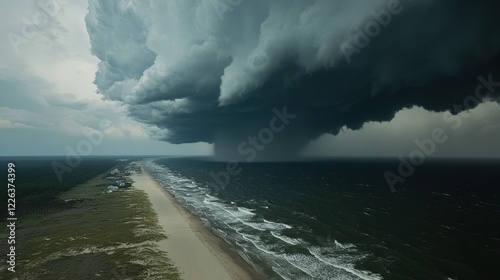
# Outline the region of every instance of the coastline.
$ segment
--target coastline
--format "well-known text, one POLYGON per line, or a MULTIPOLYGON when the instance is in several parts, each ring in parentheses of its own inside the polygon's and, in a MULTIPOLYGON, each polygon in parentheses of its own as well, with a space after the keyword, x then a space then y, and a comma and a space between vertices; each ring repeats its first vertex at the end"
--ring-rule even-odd
MULTIPOLYGON (((112 179, 108 178, 112 167, 122 169, 126 163, 118 163, 114 160, 105 160, 100 163, 88 163, 87 168, 75 172, 74 178, 60 187, 70 189, 57 195, 58 201, 65 203, 51 212, 41 211, 36 213, 19 216, 22 220, 22 226, 16 227, 16 256, 23 256, 15 259, 15 269, 12 273, 12 279, 73 279, 77 280, 92 279, 180 279, 180 273, 166 253, 158 248, 158 240, 164 240, 166 236, 158 224, 156 214, 146 193, 132 188, 124 188, 108 193, 108 187, 118 178, 123 178, 121 174, 112 179), (89 173, 94 175, 89 179, 89 173)), ((30 170, 39 170, 37 174, 26 178, 29 183, 43 185, 44 180, 52 175, 52 170, 43 167, 50 164, 50 161, 25 161, 24 166, 33 165, 30 170)), ((0 253, 8 255, 7 247, 1 247, 0 253)), ((7 266, 1 263, 0 268, 7 271, 7 266)), ((1 231, 1 235, 7 237, 7 231, 1 231)))
POLYGON ((134 181, 134 188, 145 191, 158 217, 158 222, 167 235, 167 239, 159 242, 159 248, 167 253, 169 257, 179 269, 182 279, 191 280, 200 279, 229 280, 266 279, 258 272, 222 240, 205 227, 201 221, 181 206, 169 192, 165 189, 145 170, 141 162, 138 162, 142 172, 138 174, 131 174, 130 178, 134 181))

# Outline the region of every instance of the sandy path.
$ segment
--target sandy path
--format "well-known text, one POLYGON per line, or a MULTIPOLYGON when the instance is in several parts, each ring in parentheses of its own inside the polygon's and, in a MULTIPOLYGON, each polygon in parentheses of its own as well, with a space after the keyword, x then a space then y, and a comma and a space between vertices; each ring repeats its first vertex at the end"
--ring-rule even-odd
POLYGON ((217 238, 206 229, 200 221, 196 219, 184 209, 178 205, 174 198, 153 179, 141 166, 143 172, 140 174, 132 174, 131 178, 134 182, 134 187, 147 193, 154 209, 158 215, 159 223, 167 234, 169 238, 159 243, 161 249, 167 252, 169 256, 182 273, 182 278, 186 280, 197 280, 204 279, 208 280, 251 279, 263 279, 258 274, 235 253, 223 248, 225 244, 221 244, 222 241, 217 238))

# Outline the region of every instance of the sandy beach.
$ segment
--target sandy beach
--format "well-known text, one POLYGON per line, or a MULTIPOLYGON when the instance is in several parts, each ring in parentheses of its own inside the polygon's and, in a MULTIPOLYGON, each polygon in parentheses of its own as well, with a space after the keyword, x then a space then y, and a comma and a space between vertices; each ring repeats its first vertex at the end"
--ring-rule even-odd
POLYGON ((146 192, 158 217, 159 223, 169 237, 165 240, 159 242, 160 249, 166 251, 168 255, 181 272, 183 279, 190 280, 195 280, 204 279, 209 280, 244 279, 265 279, 259 274, 236 253, 230 250, 228 245, 221 240, 208 230, 197 218, 193 216, 180 206, 170 194, 162 187, 152 177, 141 165, 142 173, 138 174, 133 174, 130 176, 134 183, 135 188, 146 192))

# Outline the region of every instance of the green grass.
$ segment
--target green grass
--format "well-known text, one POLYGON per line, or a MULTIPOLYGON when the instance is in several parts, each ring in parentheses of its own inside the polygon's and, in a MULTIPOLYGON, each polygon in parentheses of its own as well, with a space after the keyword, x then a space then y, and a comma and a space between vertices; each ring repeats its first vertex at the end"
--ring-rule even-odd
POLYGON ((157 242, 166 238, 157 222, 157 217, 145 193, 132 188, 112 193, 104 193, 105 187, 111 183, 99 176, 86 183, 76 187, 60 196, 60 200, 75 199, 71 208, 51 214, 26 216, 19 219, 16 240, 17 256, 16 275, 22 279, 180 279, 178 271, 173 265, 164 252, 157 249, 157 242))

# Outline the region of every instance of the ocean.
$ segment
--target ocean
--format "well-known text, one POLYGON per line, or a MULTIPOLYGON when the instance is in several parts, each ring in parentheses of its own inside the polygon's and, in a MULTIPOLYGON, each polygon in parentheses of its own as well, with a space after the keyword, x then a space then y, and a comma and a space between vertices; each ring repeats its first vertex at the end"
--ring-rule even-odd
POLYGON ((457 279, 500 279, 500 193, 499 160, 429 160, 415 171, 405 182, 396 185, 397 192, 392 192, 383 176, 386 171, 397 172, 399 161, 390 159, 346 159, 277 163, 239 163, 239 174, 230 176, 228 186, 214 187, 213 174, 226 170, 226 163, 212 161, 206 158, 166 158, 146 161, 145 167, 180 203, 225 241, 248 262, 269 279, 457 279))

